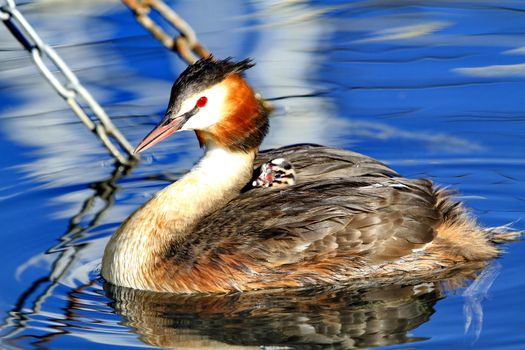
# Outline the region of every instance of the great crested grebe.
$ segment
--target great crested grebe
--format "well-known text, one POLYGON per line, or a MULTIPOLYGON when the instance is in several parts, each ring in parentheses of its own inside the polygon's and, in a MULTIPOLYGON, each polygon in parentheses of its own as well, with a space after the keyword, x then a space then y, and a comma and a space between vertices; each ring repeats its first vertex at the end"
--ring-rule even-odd
POLYGON ((268 113, 241 74, 253 65, 249 59, 241 61, 202 59, 187 68, 174 83, 165 117, 136 148, 137 153, 147 149, 176 131, 194 130, 206 152, 204 157, 188 174, 162 190, 130 216, 111 238, 104 252, 101 274, 105 280, 115 285, 151 291, 183 293, 220 293, 284 287, 306 287, 321 284, 345 284, 357 279, 395 277, 407 274, 423 276, 464 262, 487 260, 499 254, 487 230, 478 226, 460 203, 453 200, 447 191, 434 187, 431 181, 405 179, 377 160, 353 152, 314 145, 295 145, 256 154, 268 128, 268 113), (266 188, 284 171, 279 188, 266 188), (253 177, 255 165, 262 166, 261 175, 253 177), (256 188, 245 190, 252 183, 256 188))

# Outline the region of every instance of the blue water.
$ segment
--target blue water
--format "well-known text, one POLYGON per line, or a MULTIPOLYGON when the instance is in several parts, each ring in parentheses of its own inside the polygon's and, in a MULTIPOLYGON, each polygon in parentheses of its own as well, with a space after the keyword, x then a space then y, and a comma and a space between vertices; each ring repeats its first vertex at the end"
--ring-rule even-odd
MULTIPOLYGON (((283 348, 343 348, 365 347, 441 349, 446 348, 523 349, 525 316, 525 242, 504 245, 504 254, 481 270, 465 272, 448 279, 416 285, 354 291, 326 290, 292 293, 198 297, 162 296, 123 290, 106 290, 97 273, 106 240, 125 218, 147 198, 191 167, 201 154, 192 134, 177 134, 145 154, 142 162, 130 170, 116 168, 111 158, 37 72, 30 58, 0 25, 0 207, 2 268, 0 274, 0 347, 11 349, 107 349, 140 347, 236 349, 283 348)), ((381 159, 408 177, 426 177, 455 189, 484 226, 511 224, 515 229, 525 229, 525 4, 520 1, 317 1, 295 2, 265 1, 186 1, 170 3, 194 28, 204 44, 218 57, 252 57, 258 64, 246 74, 257 91, 272 100, 276 109, 264 148, 299 142, 312 142, 350 149, 381 159)), ((56 48, 130 141, 136 144, 164 112, 171 83, 186 65, 149 36, 120 2, 94 2, 25 2, 20 8, 45 40, 56 48)))

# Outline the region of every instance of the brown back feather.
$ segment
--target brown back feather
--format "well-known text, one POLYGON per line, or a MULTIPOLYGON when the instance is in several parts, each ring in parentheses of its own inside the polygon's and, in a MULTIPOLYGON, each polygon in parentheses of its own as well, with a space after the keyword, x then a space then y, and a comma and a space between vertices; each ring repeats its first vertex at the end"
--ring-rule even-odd
POLYGON ((451 266, 456 263, 493 257, 497 252, 487 241, 484 233, 468 217, 464 208, 451 199, 446 191, 434 188, 430 180, 411 180, 400 177, 383 163, 360 154, 313 145, 296 145, 260 153, 256 165, 274 158, 284 157, 293 164, 297 174, 298 184, 289 187, 273 189, 252 188, 199 222, 185 242, 174 242, 159 260, 158 280, 172 280, 172 290, 185 291, 223 292, 264 288, 303 287, 321 283, 337 283, 354 278, 402 273, 404 267, 418 269, 419 273, 429 273, 433 267, 451 266), (413 251, 423 247, 432 242, 422 257, 413 251))
MULTIPOLYGON (((288 274, 287 278, 277 281, 280 286, 298 287, 319 282, 324 279, 329 283, 341 277, 350 266, 356 267, 365 264, 378 264, 393 261, 432 241, 442 218, 438 210, 430 181, 391 178, 395 173, 378 161, 350 152, 332 152, 335 150, 312 146, 306 146, 318 154, 325 156, 333 172, 320 172, 316 179, 314 172, 319 165, 304 160, 297 162, 298 179, 309 177, 313 180, 282 189, 256 189, 243 194, 221 209, 202 220, 185 242, 174 243, 164 257, 174 269, 167 273, 186 285, 197 284, 199 279, 213 276, 213 282, 224 285, 214 287, 219 291, 237 289, 268 287, 267 283, 274 287, 279 274, 288 274), (369 175, 353 176, 352 173, 369 175), (350 174, 345 177, 339 177, 344 173, 350 174)), ((281 151, 271 151, 261 156, 262 161, 268 156, 283 155, 294 162, 293 152, 304 153, 304 146, 296 146, 281 151)))

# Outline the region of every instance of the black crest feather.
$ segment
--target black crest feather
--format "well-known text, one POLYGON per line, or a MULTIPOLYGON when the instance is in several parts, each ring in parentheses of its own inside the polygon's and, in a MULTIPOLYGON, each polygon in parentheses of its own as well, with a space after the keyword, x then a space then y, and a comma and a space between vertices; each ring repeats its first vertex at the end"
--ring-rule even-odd
POLYGON ((243 72, 256 64, 249 58, 235 63, 231 57, 221 60, 216 60, 212 57, 207 57, 199 60, 193 64, 188 66, 181 74, 175 82, 171 91, 170 102, 170 106, 176 109, 178 106, 178 101, 182 101, 187 97, 199 92, 222 81, 231 74, 243 74, 243 72))

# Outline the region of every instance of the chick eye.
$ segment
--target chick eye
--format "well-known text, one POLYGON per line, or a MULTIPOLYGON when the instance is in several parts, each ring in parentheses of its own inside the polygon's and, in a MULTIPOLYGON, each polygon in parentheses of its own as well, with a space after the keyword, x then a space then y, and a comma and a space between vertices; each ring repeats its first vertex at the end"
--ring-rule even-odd
POLYGON ((200 108, 204 107, 207 103, 208 101, 207 97, 203 96, 199 98, 196 103, 196 106, 200 108))

